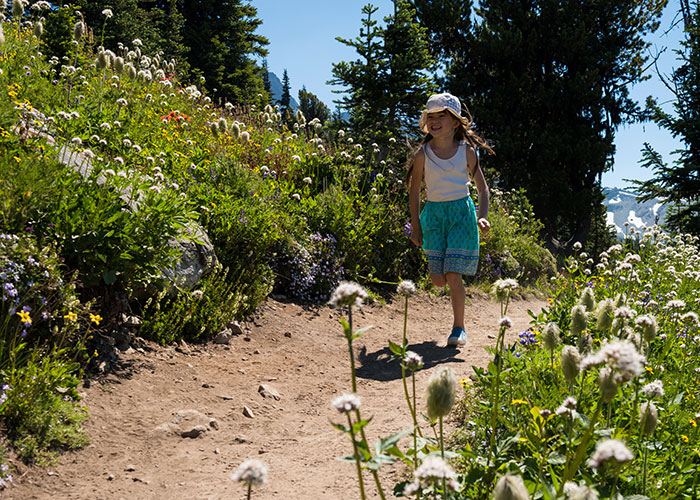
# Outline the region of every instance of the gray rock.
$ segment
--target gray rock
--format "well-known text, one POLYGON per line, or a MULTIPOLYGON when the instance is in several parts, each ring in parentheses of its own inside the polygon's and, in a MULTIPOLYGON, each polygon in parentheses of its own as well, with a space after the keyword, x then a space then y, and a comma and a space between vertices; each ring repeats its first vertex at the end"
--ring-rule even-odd
POLYGON ((254 418, 254 415, 252 411, 248 406, 244 406, 243 413, 243 415, 249 418, 254 418))
POLYGON ((219 430, 219 423, 214 419, 196 410, 189 410, 181 410, 174 413, 173 419, 169 422, 157 426, 155 430, 169 434, 178 435, 182 437, 196 438, 210 429, 219 430))
POLYGON ((239 322, 234 320, 234 321, 229 322, 227 326, 230 331, 235 335, 239 335, 244 333, 242 327, 239 322))
POLYGON ((220 332, 214 337, 213 342, 217 344, 229 344, 233 336, 232 331, 228 328, 227 328, 220 332))
POLYGON ((170 241, 170 245, 177 249, 181 255, 180 259, 171 268, 163 270, 163 275, 171 285, 170 291, 174 292, 176 287, 192 290, 203 277, 214 269, 218 262, 213 246, 202 226, 192 224, 176 239, 170 241))
POLYGON ((261 384, 258 389, 259 394, 264 398, 273 399, 279 401, 281 397, 278 391, 272 386, 268 384, 261 384))

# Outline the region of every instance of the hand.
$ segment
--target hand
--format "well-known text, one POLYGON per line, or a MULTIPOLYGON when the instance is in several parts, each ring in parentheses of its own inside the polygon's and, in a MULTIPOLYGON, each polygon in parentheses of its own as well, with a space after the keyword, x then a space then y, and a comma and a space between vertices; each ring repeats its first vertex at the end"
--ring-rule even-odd
POLYGON ((410 239, 418 248, 422 247, 423 242, 422 233, 422 229, 419 224, 411 227, 410 239))
POLYGON ((488 220, 484 218, 479 218, 477 222, 477 224, 479 228, 483 233, 487 233, 490 229, 490 224, 488 220))

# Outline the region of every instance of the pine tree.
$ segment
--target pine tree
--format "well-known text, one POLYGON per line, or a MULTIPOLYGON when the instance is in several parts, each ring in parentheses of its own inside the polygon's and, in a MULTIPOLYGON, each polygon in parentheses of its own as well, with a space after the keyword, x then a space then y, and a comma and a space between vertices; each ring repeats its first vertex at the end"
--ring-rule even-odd
POLYGON ((362 12, 364 16, 359 36, 352 40, 336 38, 342 43, 355 49, 361 59, 350 62, 341 62, 333 65, 333 79, 328 83, 345 86, 346 90, 333 92, 349 94, 337 102, 340 108, 349 110, 351 127, 357 135, 382 143, 393 136, 417 129, 416 124, 419 112, 433 88, 432 79, 426 71, 433 66, 433 60, 429 53, 426 31, 415 20, 415 12, 407 0, 394 0, 394 14, 384 19, 387 27, 381 28, 373 17, 378 9, 370 4, 363 7, 362 12))
POLYGON ((263 78, 263 87, 265 91, 269 94, 271 93, 271 85, 270 81, 268 64, 266 59, 264 59, 263 62, 262 66, 263 78))
POLYGON ((263 104, 266 100, 262 71, 253 58, 267 55, 266 47, 268 40, 255 32, 262 22, 256 18, 257 9, 242 0, 179 0, 182 13, 185 19, 183 31, 184 43, 189 47, 188 60, 193 69, 193 75, 201 75, 205 80, 207 88, 216 90, 216 95, 240 104, 263 104))
POLYGON ((635 119, 641 110, 630 98, 627 87, 642 78, 645 59, 643 34, 657 28, 659 16, 667 0, 618 0, 581 2, 577 0, 533 0, 526 2, 513 2, 509 0, 481 0, 476 24, 465 39, 451 49, 446 76, 450 90, 464 99, 473 113, 477 129, 494 144, 496 156, 482 158, 488 176, 504 188, 525 187, 537 215, 545 225, 546 237, 552 248, 567 249, 577 241, 586 242, 601 192, 601 175, 612 167, 615 131, 622 123, 635 119))
POLYGON ((288 116, 290 113, 291 93, 290 82, 288 75, 287 69, 284 69, 283 73, 282 84, 282 92, 278 103, 280 106, 280 110, 283 116, 288 116))
POLYGON ((687 232, 700 237, 700 43, 700 14, 697 1, 692 7, 686 3, 683 10, 685 26, 685 38, 682 44, 682 49, 678 51, 679 59, 684 63, 672 73, 672 86, 675 90, 674 115, 664 112, 656 102, 650 102, 657 123, 671 132, 672 136, 681 140, 684 146, 679 152, 679 158, 671 164, 665 163, 662 158, 649 144, 645 144, 643 165, 654 169, 654 177, 647 181, 635 181, 641 202, 657 197, 670 204, 666 214, 666 224, 671 230, 687 232))
POLYGON ((306 118, 307 122, 317 118, 324 124, 330 117, 331 115, 329 108, 315 95, 307 91, 305 87, 298 91, 299 105, 299 110, 303 113, 306 118))

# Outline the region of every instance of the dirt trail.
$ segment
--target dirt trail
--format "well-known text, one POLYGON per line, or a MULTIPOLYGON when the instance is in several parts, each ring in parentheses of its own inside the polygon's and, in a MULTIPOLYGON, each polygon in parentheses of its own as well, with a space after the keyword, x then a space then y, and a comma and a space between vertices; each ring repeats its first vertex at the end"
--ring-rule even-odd
MULTIPOLYGON (((229 345, 186 346, 182 348, 161 348, 124 354, 125 369, 81 390, 92 417, 85 426, 92 442, 85 450, 64 455, 56 467, 27 469, 15 475, 15 486, 0 493, 0 497, 16 500, 41 499, 206 499, 245 498, 243 487, 228 478, 246 458, 257 458, 268 464, 270 481, 254 491, 253 499, 354 499, 359 497, 353 465, 335 460, 352 452, 347 437, 331 427, 330 421, 340 421, 330 402, 339 393, 350 390, 349 361, 338 312, 326 307, 310 309, 269 299, 259 309, 253 321, 245 325, 247 333, 235 337, 229 345), (176 411, 193 409, 217 420, 218 426, 197 438, 184 438, 159 431, 155 427, 170 421, 176 411), (266 383, 278 391, 280 399, 262 397, 257 388, 266 383), (252 412, 253 418, 244 415, 244 406, 252 412)), ((412 420, 404 402, 399 364, 390 360, 387 339, 400 343, 403 326, 403 301, 366 306, 354 315, 355 327, 375 326, 355 341, 358 383, 364 417, 374 417, 366 430, 370 442, 408 427, 412 420)), ((426 367, 417 373, 417 391, 421 398, 434 366, 451 365, 459 378, 471 375, 473 365, 482 366, 489 362, 484 347, 493 343, 500 307, 483 296, 470 296, 466 324, 469 337, 467 347, 457 350, 444 347, 451 320, 450 298, 421 295, 410 300, 408 327, 409 347, 424 357, 426 367)), ((545 303, 537 300, 514 300, 508 313, 514 323, 509 335, 515 336, 529 326, 528 308, 538 312, 545 303)), ((382 472, 387 498, 403 470, 402 464, 385 466, 382 472)), ((369 497, 375 498, 371 478, 367 475, 369 497)))

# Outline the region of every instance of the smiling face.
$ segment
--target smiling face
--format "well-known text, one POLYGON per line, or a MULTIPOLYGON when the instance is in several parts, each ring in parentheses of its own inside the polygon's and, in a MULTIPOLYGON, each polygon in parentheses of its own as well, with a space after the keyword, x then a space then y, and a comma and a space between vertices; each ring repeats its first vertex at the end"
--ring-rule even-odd
POLYGON ((453 137, 455 130, 459 125, 459 121, 449 112, 444 110, 427 114, 426 119, 427 132, 431 134, 434 138, 446 136, 453 137))

